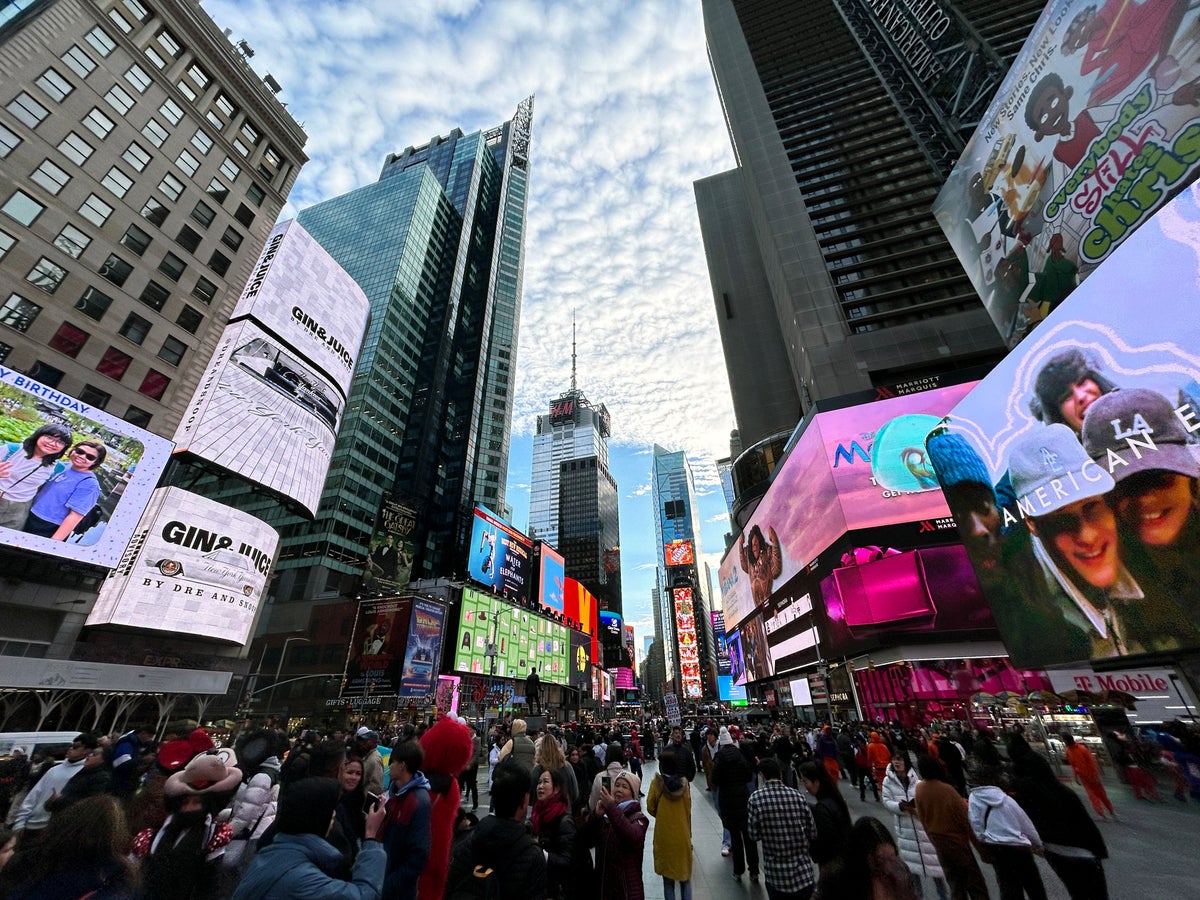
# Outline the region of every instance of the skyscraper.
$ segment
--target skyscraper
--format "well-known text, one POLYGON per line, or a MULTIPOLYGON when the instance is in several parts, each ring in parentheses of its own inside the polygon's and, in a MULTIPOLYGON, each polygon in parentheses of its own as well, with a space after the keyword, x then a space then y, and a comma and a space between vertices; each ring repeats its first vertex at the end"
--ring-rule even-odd
POLYGON ((1002 356, 1003 343, 929 210, 937 191, 1044 4, 1036 0, 998 6, 978 0, 951 3, 878 4, 863 0, 817 0, 802 4, 773 0, 703 0, 703 11, 710 58, 739 167, 696 183, 698 209, 741 439, 748 448, 782 430, 790 430, 814 401, 882 384, 901 382, 1002 356))
POLYGON ((619 518, 617 485, 605 461, 596 455, 560 461, 559 470, 558 548, 564 558, 565 574, 581 583, 599 599, 602 609, 623 614, 621 580, 619 518))

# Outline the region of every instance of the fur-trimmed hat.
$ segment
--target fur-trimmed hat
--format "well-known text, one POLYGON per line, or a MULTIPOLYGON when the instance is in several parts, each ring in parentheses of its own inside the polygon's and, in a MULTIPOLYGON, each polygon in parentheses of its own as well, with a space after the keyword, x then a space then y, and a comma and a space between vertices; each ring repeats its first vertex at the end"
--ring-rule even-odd
POLYGON ((236 758, 232 749, 223 748, 219 750, 212 750, 194 757, 183 770, 168 777, 164 786, 164 795, 169 796, 216 794, 236 789, 241 781, 243 773, 236 766, 236 758))
POLYGON ((1031 413, 1045 424, 1067 424, 1061 415, 1061 404, 1076 384, 1088 378, 1096 383, 1103 395, 1117 389, 1117 385, 1100 373, 1098 364, 1084 352, 1074 347, 1056 354, 1046 361, 1036 377, 1033 396, 1028 403, 1031 413))

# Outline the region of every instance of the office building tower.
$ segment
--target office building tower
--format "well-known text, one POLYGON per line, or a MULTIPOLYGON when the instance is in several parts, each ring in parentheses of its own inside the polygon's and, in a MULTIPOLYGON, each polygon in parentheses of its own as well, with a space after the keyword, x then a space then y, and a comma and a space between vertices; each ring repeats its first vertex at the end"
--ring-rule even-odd
POLYGON ((695 183, 698 211, 741 439, 749 449, 795 424, 815 400, 1000 359, 1004 345, 929 209, 938 191, 1044 4, 1031 0, 998 7, 983 0, 914 4, 879 4, 864 0, 818 0, 801 4, 777 0, 703 0, 703 12, 710 58, 738 167, 695 183))
POLYGON ((561 461, 558 471, 559 506, 558 511, 558 548, 563 557, 566 576, 578 581, 599 599, 602 610, 623 614, 621 578, 619 522, 617 485, 604 459, 596 456, 561 461))
POLYGON ((235 47, 196 2, 123 0, 6 3, 0 11, 0 276, 0 363, 60 392, 170 438, 303 163, 306 135, 275 95, 281 88, 270 76, 261 80, 248 65, 245 40, 235 47))

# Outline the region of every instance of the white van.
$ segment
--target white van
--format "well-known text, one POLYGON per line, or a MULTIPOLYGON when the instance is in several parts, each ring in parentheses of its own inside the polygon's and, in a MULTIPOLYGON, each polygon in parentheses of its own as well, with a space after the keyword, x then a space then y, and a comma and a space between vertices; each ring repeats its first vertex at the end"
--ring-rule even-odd
POLYGON ((72 745, 75 739, 81 732, 77 730, 61 732, 22 732, 0 733, 0 757, 11 756, 14 749, 21 748, 29 758, 39 750, 48 752, 57 758, 61 758, 62 753, 72 745))

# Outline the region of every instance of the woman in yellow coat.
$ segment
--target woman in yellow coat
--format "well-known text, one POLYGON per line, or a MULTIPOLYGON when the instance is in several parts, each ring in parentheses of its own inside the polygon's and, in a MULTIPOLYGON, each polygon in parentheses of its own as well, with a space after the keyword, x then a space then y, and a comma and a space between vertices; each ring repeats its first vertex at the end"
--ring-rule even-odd
POLYGON ((675 885, 679 881, 680 889, 679 900, 691 900, 692 844, 690 783, 679 774, 680 765, 674 751, 664 750, 658 759, 658 771, 650 785, 646 809, 656 820, 653 839, 654 871, 663 878, 665 900, 676 900, 675 885))

